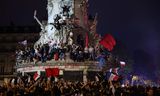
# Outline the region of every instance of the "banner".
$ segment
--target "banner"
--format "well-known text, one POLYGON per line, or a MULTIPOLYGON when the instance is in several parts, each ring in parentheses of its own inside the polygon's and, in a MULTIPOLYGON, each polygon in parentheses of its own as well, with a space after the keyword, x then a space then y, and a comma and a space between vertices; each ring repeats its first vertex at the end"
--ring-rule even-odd
POLYGON ((46 74, 47 77, 51 77, 51 76, 55 77, 59 76, 59 70, 60 72, 59 68, 47 68, 46 70, 45 68, 46 74))

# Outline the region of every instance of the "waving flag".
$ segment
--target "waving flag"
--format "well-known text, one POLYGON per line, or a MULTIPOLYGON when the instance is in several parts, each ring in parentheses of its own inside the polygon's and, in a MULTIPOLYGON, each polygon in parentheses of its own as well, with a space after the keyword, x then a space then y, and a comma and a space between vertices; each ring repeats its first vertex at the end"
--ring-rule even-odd
POLYGON ((35 81, 40 77, 40 71, 37 71, 34 75, 33 77, 35 81))
POLYGON ((108 34, 104 35, 104 36, 99 42, 101 45, 107 49, 109 50, 107 51, 112 51, 114 47, 116 44, 116 42, 112 35, 108 34))
POLYGON ((112 49, 110 45, 103 39, 99 42, 102 46, 103 44, 103 48, 104 46, 107 50, 108 48, 108 51, 111 51, 112 49))
POLYGON ((111 34, 107 34, 107 37, 109 41, 107 42, 109 42, 113 45, 111 46, 114 46, 116 45, 116 41, 115 40, 111 34))
POLYGON ((110 74, 109 80, 113 81, 117 81, 119 78, 119 76, 112 73, 111 72, 111 76, 110 74))

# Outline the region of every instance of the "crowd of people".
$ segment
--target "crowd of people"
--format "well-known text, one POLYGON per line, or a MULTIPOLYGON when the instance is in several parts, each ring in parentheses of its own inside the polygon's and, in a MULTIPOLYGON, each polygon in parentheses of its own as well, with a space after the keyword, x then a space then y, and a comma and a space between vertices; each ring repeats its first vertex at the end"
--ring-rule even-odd
POLYGON ((91 46, 88 48, 84 48, 80 45, 76 45, 76 44, 64 46, 59 44, 52 44, 52 42, 49 43, 45 44, 41 46, 37 46, 36 48, 27 47, 16 50, 16 59, 17 63, 20 63, 18 64, 25 62, 23 63, 33 62, 35 63, 39 61, 44 62, 48 61, 46 60, 50 60, 54 59, 55 61, 59 60, 63 61, 70 60, 78 62, 83 62, 85 60, 91 60, 95 61, 96 53, 95 47, 91 46))
POLYGON ((128 84, 122 86, 119 81, 103 80, 97 80, 84 82, 76 81, 66 81, 62 78, 60 78, 57 80, 56 80, 53 78, 47 78, 43 77, 39 78, 36 82, 33 78, 31 78, 24 76, 23 77, 19 77, 9 80, 5 80, 4 84, 0 86, 0 96, 160 96, 160 87, 140 86, 131 86, 128 84))

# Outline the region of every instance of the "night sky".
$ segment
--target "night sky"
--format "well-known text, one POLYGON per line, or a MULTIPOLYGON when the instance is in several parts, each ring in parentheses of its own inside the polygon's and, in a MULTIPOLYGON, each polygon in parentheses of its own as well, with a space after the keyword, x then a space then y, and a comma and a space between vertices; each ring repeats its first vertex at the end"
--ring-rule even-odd
MULTIPOLYGON (((98 32, 102 34, 109 33, 111 33, 117 40, 118 41, 122 42, 126 47, 127 52, 129 53, 134 60, 134 63, 135 69, 139 70, 145 70, 146 73, 149 69, 150 71, 148 72, 155 72, 152 70, 156 70, 160 69, 160 15, 160 11, 159 0, 105 0, 89 0, 90 6, 89 10, 90 14, 94 15, 97 11, 98 15, 98 32)), ((33 14, 35 9, 36 9, 38 13, 37 12, 38 17, 40 20, 48 18, 47 17, 47 13, 46 8, 47 0, 1 0, 0 3, 0 26, 5 26, 10 25, 11 22, 15 24, 17 26, 32 25, 36 24, 35 20, 33 18, 33 14)))

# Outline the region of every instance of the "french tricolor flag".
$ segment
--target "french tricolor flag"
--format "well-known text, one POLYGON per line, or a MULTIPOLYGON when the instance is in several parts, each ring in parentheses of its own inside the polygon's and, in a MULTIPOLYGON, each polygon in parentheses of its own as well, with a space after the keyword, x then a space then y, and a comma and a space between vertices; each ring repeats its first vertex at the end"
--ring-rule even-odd
POLYGON ((109 78, 110 81, 117 81, 119 78, 119 76, 112 73, 111 74, 109 78))
POLYGON ((34 75, 33 77, 35 81, 39 79, 38 78, 40 77, 40 71, 37 71, 34 75))

